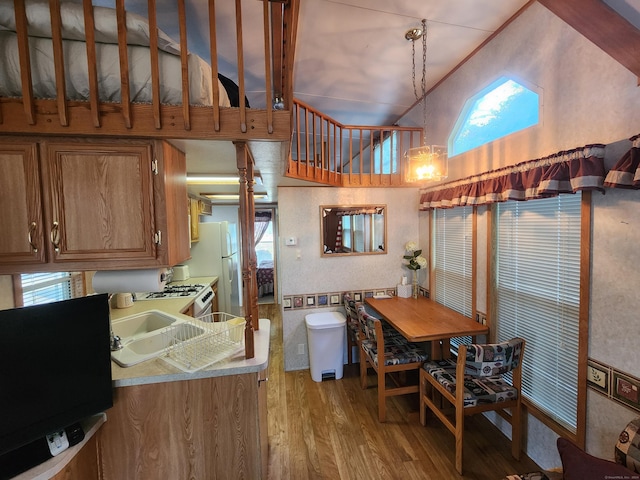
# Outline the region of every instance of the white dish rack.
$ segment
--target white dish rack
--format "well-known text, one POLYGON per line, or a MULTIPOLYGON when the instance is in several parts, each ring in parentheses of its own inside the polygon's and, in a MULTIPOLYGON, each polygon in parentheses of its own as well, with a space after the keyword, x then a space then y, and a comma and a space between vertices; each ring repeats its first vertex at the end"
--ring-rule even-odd
POLYGON ((183 371, 190 373, 198 371, 235 354, 243 350, 244 340, 245 319, 223 312, 216 312, 180 324, 180 328, 168 327, 163 330, 164 342, 167 347, 161 359, 183 371))

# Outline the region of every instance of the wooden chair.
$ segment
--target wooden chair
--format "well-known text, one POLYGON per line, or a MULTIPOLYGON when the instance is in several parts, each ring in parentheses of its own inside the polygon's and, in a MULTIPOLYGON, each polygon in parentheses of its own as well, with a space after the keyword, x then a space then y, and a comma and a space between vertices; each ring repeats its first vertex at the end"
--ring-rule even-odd
POLYGON ((404 376, 408 371, 418 371, 427 359, 427 353, 418 345, 407 341, 400 333, 389 330, 389 325, 385 328, 381 320, 367 313, 364 307, 357 309, 360 329, 360 365, 361 385, 364 390, 368 387, 367 374, 368 367, 372 367, 377 373, 378 399, 378 415, 380 423, 386 421, 386 397, 419 392, 419 385, 415 384, 407 385, 404 376), (387 379, 391 380, 396 387, 387 388, 387 379))
POLYGON ((506 342, 494 344, 479 344, 463 345, 459 347, 457 360, 453 359, 426 362, 420 372, 420 419, 422 426, 426 425, 426 406, 436 415, 455 436, 455 468, 462 475, 462 460, 464 421, 465 416, 487 411, 495 411, 512 425, 512 454, 515 459, 519 460, 521 447, 521 367, 525 344, 523 338, 515 338, 506 342), (506 382, 503 377, 508 371, 512 371, 512 385, 506 382), (506 409, 511 409, 511 415, 506 413, 506 409), (454 409, 441 407, 451 405, 454 409), (443 397, 448 403, 442 402, 443 397))
POLYGON ((345 293, 343 296, 343 303, 345 310, 345 314, 347 321, 347 364, 353 364, 353 347, 356 346, 359 348, 358 337, 359 325, 358 327, 357 307, 362 304, 355 302, 349 293, 345 293))

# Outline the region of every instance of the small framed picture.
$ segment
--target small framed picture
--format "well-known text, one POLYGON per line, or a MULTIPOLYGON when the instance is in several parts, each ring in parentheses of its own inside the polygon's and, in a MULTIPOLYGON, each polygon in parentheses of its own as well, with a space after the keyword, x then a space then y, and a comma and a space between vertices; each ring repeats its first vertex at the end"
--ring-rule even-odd
POLYGON ((365 291, 364 294, 365 298, 372 298, 374 295, 373 291, 365 291))
POLYGON ((354 301, 359 302, 363 301, 362 300, 362 293, 360 292, 355 292, 354 291, 353 296, 354 301))
POLYGON ((609 395, 609 388, 610 370, 609 368, 589 359, 587 370, 587 384, 589 387, 606 395, 609 395))
POLYGON ((293 299, 293 304, 294 308, 299 308, 303 307, 303 297, 301 296, 294 296, 293 299))
POLYGON ((286 309, 291 309, 292 307, 292 301, 291 297, 284 297, 283 300, 283 308, 286 309))
POLYGON ((330 297, 330 304, 333 305, 339 305, 340 303, 340 295, 338 294, 331 294, 330 297))
POLYGON ((386 289, 386 294, 390 296, 395 296, 395 289, 388 289, 387 291, 386 289))
POLYGON ((306 296, 306 304, 308 307, 311 306, 315 306, 316 304, 316 299, 315 295, 311 295, 313 296, 306 296))
POLYGON ((613 377, 613 388, 612 395, 615 399, 636 409, 640 409, 640 403, 639 390, 640 382, 639 380, 622 374, 614 370, 613 377))
POLYGON ((328 296, 325 294, 321 294, 317 296, 317 302, 318 306, 326 306, 328 303, 328 296))

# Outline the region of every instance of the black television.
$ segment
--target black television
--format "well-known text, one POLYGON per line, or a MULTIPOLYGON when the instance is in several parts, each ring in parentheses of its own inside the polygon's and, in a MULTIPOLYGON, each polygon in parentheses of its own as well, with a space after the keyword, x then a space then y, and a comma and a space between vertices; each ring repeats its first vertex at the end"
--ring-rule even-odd
POLYGON ((110 325, 108 295, 100 294, 52 303, 0 311, 0 350, 2 357, 0 364, 0 464, 12 464, 19 451, 36 442, 43 441, 48 434, 62 430, 93 415, 107 410, 113 403, 110 350, 110 325))

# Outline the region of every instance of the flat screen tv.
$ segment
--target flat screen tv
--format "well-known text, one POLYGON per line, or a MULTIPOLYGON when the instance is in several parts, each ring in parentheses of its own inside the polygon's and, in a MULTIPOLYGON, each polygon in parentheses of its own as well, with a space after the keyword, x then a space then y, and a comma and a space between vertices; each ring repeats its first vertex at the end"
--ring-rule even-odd
POLYGON ((9 456, 19 448, 110 408, 113 403, 109 335, 110 331, 108 295, 101 294, 47 304, 6 310, 0 310, 0 350, 2 358, 0 366, 0 458, 9 456))

